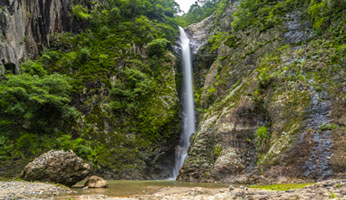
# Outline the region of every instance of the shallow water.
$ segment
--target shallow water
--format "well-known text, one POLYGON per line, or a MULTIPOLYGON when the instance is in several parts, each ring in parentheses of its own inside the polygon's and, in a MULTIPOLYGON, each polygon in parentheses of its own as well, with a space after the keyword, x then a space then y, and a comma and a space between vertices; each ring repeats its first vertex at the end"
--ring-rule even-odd
POLYGON ((67 199, 83 195, 96 195, 100 194, 105 195, 109 197, 127 197, 135 195, 148 194, 152 194, 164 188, 173 187, 192 187, 215 188, 224 188, 228 186, 224 184, 212 183, 194 183, 188 182, 166 181, 167 180, 161 181, 154 181, 152 180, 148 181, 138 180, 140 181, 124 180, 110 180, 108 182, 109 188, 91 189, 84 190, 80 188, 75 187, 82 187, 84 183, 79 183, 72 189, 78 192, 78 194, 63 196, 57 198, 61 200, 63 199, 67 199))

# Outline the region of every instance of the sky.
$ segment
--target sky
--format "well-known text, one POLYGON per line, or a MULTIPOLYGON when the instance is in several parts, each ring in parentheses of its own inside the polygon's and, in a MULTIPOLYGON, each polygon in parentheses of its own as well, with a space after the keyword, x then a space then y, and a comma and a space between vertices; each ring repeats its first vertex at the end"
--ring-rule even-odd
POLYGON ((187 13, 191 5, 195 3, 196 0, 175 0, 177 4, 178 3, 180 5, 180 9, 184 11, 186 13, 187 13))

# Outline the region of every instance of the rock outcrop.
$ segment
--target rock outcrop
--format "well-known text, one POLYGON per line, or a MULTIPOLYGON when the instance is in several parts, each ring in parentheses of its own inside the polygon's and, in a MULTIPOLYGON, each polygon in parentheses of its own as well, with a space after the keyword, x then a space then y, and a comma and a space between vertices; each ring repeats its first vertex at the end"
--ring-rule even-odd
POLYGON ((57 151, 52 150, 40 156, 26 166, 22 172, 21 176, 24 180, 31 181, 46 181, 63 184, 67 186, 71 186, 82 180, 87 177, 90 172, 90 166, 87 164, 73 152, 57 151))
MULTIPOLYGON (((232 16, 236 9, 233 4, 223 13, 225 15, 215 19, 221 23, 212 28, 218 31, 218 43, 204 42, 195 56, 194 68, 197 85, 197 109, 204 111, 199 113, 199 128, 191 139, 191 146, 185 163, 178 178, 185 181, 201 181, 210 182, 217 181, 253 184, 257 182, 270 183, 285 180, 284 182, 301 179, 310 180, 318 180, 332 177, 345 178, 346 170, 341 168, 346 164, 341 158, 345 158, 345 137, 340 134, 345 134, 345 83, 339 74, 345 74, 345 65, 342 56, 331 62, 331 56, 324 52, 339 52, 332 46, 327 47, 328 42, 332 42, 327 33, 316 38, 312 33, 312 25, 303 14, 304 11, 299 8, 288 10, 286 15, 279 16, 280 22, 268 26, 258 21, 259 25, 249 24, 245 29, 233 30, 229 22, 222 23, 225 16, 232 16), (258 130, 265 130, 262 135, 258 134, 258 130), (316 46, 315 40, 322 43, 316 46)), ((211 33, 210 26, 205 26, 208 19, 198 24, 194 24, 187 28, 192 38, 197 37, 203 32, 211 33), (197 30, 196 27, 207 28, 207 30, 197 30)), ((342 27, 341 22, 344 18, 339 17, 329 32, 333 32, 333 28, 342 27)), ((336 32, 330 37, 339 37, 336 32)))
POLYGON ((43 48, 49 46, 50 38, 51 34, 71 30, 70 15, 71 0, 40 0, 34 1, 12 0, 5 0, 0 2, 0 30, 1 28, 0 37, 0 75, 6 70, 10 70, 16 73, 20 73, 20 69, 19 64, 27 58, 30 57, 37 56, 43 48))

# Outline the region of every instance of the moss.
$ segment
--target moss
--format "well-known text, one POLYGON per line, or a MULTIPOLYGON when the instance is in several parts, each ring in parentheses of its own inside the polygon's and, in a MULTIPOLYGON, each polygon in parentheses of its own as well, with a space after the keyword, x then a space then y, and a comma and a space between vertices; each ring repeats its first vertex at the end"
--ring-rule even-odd
POLYGON ((10 181, 13 180, 7 177, 0 177, 0 181, 10 181))
POLYGON ((248 0, 246 1, 241 1, 239 8, 233 15, 232 28, 235 30, 244 30, 252 24, 258 27, 261 33, 282 23, 283 11, 289 7, 280 2, 267 2, 252 0, 248 0))
POLYGON ((219 156, 221 152, 221 148, 219 146, 215 146, 214 149, 214 156, 215 158, 219 157, 219 156))
POLYGON ((220 47, 220 46, 227 37, 227 33, 225 32, 218 32, 214 34, 209 41, 208 41, 211 46, 210 51, 210 53, 214 51, 220 47))
POLYGON ((328 130, 333 130, 338 128, 339 126, 336 124, 332 124, 324 123, 319 126, 319 127, 321 131, 328 130))
POLYGON ((302 184, 283 184, 267 185, 251 185, 250 188, 262 189, 271 190, 275 190, 284 191, 292 189, 300 189, 310 185, 312 185, 315 183, 306 183, 302 184))
MULTIPOLYGON (((102 131, 104 129, 103 124, 103 120, 104 116, 101 110, 100 105, 95 105, 97 106, 94 106, 90 113, 85 116, 85 122, 89 124, 98 124, 102 131)), ((88 104, 84 105, 87 107, 92 107, 92 105, 88 104)))

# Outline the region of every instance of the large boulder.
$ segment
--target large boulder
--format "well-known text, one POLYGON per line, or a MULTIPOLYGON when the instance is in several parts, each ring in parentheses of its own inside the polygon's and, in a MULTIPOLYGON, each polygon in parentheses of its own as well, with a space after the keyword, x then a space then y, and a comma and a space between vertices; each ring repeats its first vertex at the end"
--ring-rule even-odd
POLYGON ((89 177, 84 186, 84 187, 93 188, 107 188, 108 186, 107 181, 106 181, 100 177, 96 176, 92 176, 90 177, 89 177))
POLYGON ((90 172, 90 166, 84 162, 84 160, 71 151, 70 152, 62 151, 56 151, 52 150, 40 156, 26 166, 22 172, 21 176, 24 180, 31 181, 46 181, 58 183, 68 186, 71 186, 82 180, 87 177, 90 172))

